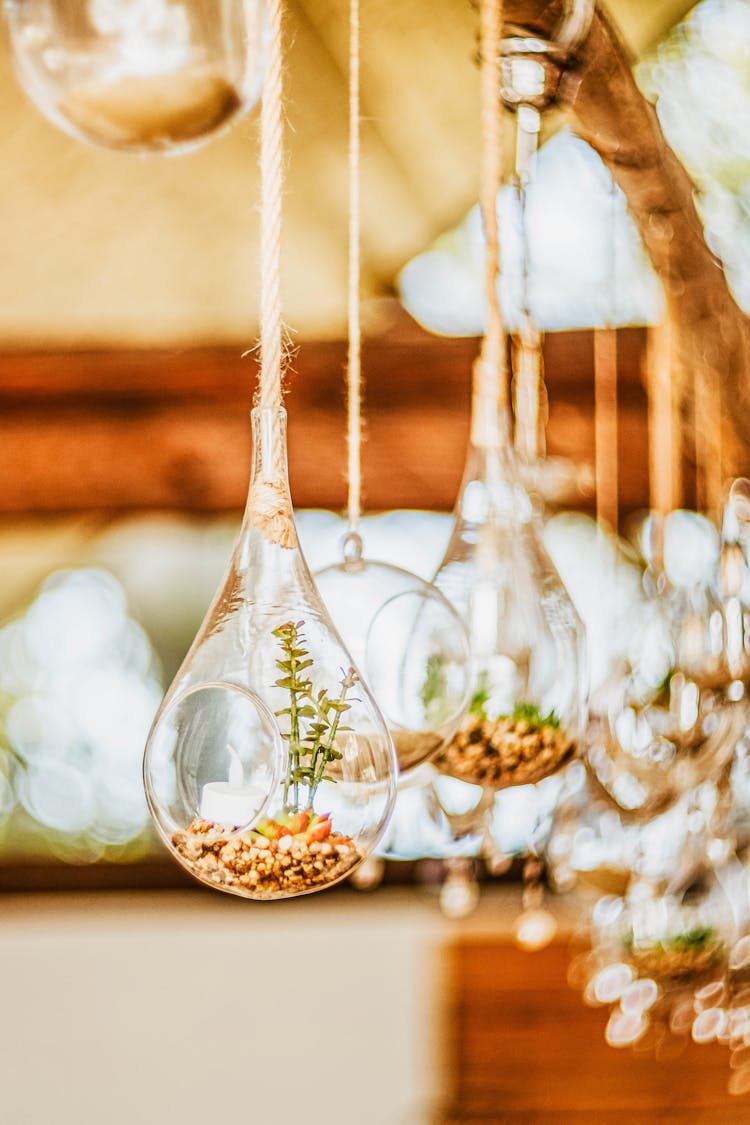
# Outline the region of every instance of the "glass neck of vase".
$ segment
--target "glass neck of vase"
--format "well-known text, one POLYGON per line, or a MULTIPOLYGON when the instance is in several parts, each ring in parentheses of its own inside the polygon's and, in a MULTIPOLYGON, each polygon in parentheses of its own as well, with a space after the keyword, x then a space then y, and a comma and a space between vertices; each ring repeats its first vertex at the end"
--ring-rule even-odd
POLYGON ((289 492, 287 452, 287 414, 283 406, 277 409, 261 407, 254 407, 251 412, 253 453, 251 486, 262 482, 271 483, 289 492))
POLYGON ((269 544, 286 548, 298 547, 288 480, 286 436, 286 411, 282 408, 254 408, 252 412, 253 454, 253 468, 244 519, 244 526, 251 525, 260 530, 269 544))
POLYGON ((475 465, 485 463, 499 465, 510 474, 514 472, 515 458, 512 437, 512 422, 509 407, 500 403, 495 399, 483 399, 475 395, 472 404, 471 424, 468 461, 475 465))

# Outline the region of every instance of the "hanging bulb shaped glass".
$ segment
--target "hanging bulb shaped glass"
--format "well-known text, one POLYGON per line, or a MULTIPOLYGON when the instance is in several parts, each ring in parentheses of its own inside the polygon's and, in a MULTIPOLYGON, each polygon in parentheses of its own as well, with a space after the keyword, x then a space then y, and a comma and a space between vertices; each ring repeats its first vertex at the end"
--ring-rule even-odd
POLYGON ((653 514, 644 526, 643 541, 647 565, 643 581, 648 599, 643 606, 641 623, 634 628, 632 649, 625 677, 611 689, 607 731, 589 750, 589 764, 602 787, 619 805, 643 819, 674 804, 684 792, 711 778, 723 776, 747 727, 746 683, 748 668, 743 609, 739 598, 746 568, 739 543, 725 542, 719 555, 715 529, 706 519, 694 513, 674 512, 665 518, 653 514))
POLYGON ((18 80, 33 103, 53 124, 80 140, 130 153, 180 153, 194 148, 223 130, 253 106, 260 96, 265 48, 264 0, 80 0, 6 0, 5 9, 12 57, 18 80))
POLYGON ((509 438, 511 421, 493 398, 476 400, 468 456, 456 509, 453 533, 434 580, 468 624, 472 649, 473 693, 460 730, 434 760, 439 769, 457 778, 494 789, 537 782, 566 764, 578 750, 585 723, 587 694, 583 628, 567 592, 542 542, 541 531, 531 501, 520 481, 509 438))
POLYGON ((253 410, 254 463, 250 491, 239 537, 225 578, 155 720, 146 749, 144 768, 146 793, 160 836, 177 860, 196 878, 221 890, 248 898, 269 899, 305 894, 331 885, 351 873, 376 845, 391 815, 395 794, 395 764, 392 744, 381 714, 327 614, 298 545, 288 490, 284 411, 253 410))
POLYGON ((363 672, 388 725, 395 748, 400 772, 410 771, 433 756, 454 733, 465 710, 471 688, 468 632, 455 609, 437 588, 415 574, 392 564, 363 557, 363 541, 358 531, 345 536, 342 561, 315 572, 315 582, 349 651, 363 672))

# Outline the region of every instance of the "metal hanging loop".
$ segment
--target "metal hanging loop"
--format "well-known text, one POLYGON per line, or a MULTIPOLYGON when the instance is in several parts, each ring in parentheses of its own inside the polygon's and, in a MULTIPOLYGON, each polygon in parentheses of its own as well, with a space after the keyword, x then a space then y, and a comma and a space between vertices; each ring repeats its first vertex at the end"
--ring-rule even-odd
POLYGON ((556 100, 562 74, 574 65, 577 51, 589 31, 595 8, 594 0, 568 0, 560 21, 553 35, 548 39, 522 33, 523 29, 511 24, 506 28, 508 33, 501 43, 500 82, 500 97, 508 109, 515 110, 521 105, 541 110, 556 100))

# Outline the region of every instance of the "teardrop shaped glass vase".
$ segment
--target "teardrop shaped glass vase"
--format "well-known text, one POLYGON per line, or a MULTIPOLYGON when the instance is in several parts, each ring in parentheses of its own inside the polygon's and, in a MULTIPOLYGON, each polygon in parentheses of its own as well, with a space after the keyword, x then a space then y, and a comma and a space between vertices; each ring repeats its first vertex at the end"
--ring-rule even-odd
POLYGON ((285 412, 255 409, 253 415, 254 464, 247 508, 226 577, 158 713, 147 744, 144 767, 146 794, 160 835, 177 860, 196 878, 224 891, 249 898, 270 899, 305 894, 331 885, 349 874, 373 849, 388 822, 395 798, 395 763, 392 743, 379 710, 329 619, 298 545, 289 494, 286 461, 285 412))
POLYGON ((585 721, 587 692, 583 658, 583 626, 545 548, 529 496, 521 485, 510 444, 508 419, 502 413, 484 421, 477 440, 473 433, 455 516, 454 531, 434 580, 469 626, 474 671, 474 693, 460 731, 435 759, 438 769, 460 779, 494 789, 537 782, 556 771, 577 752, 585 721))
POLYGON ((316 572, 315 581, 336 626, 364 674, 387 723, 395 747, 400 773, 413 769, 431 758, 455 732, 468 702, 471 690, 469 637, 466 628, 454 608, 434 585, 395 565, 362 557, 362 541, 358 533, 350 533, 344 541, 344 560, 316 572))

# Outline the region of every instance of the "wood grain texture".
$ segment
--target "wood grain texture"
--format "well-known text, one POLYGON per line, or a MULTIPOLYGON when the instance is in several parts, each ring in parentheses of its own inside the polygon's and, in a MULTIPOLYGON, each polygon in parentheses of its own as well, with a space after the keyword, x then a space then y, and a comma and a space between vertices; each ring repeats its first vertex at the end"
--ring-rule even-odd
POLYGON ((451 1102, 442 1118, 444 1125, 498 1125, 528 1123, 631 1125, 666 1122, 682 1125, 729 1125, 750 1120, 750 1100, 728 1095, 729 1051, 718 1046, 702 1047, 689 1043, 683 1052, 661 1062, 643 1051, 610 1049, 604 1041, 605 1011, 585 1007, 579 994, 568 987, 565 978, 571 952, 561 941, 536 954, 525 954, 509 941, 485 938, 460 941, 450 949, 451 998, 447 1015, 452 1034, 448 1064, 454 1083, 451 1102))
MULTIPOLYGON (((733 473, 741 472, 750 450, 750 320, 734 301, 721 265, 708 246, 696 204, 696 191, 689 175, 665 139, 656 111, 638 88, 632 69, 634 60, 614 21, 597 5, 588 34, 576 52, 575 64, 563 74, 557 100, 574 114, 576 131, 600 156, 624 194, 646 250, 662 284, 673 332, 673 369, 681 400, 691 399, 695 381, 705 384, 704 395, 715 396, 721 387, 734 409, 725 413, 725 424, 733 440, 728 442, 727 467, 733 473)), ((504 17, 510 22, 520 24, 526 34, 552 35, 561 15, 561 0, 507 0, 504 17)))
MULTIPOLYGON (((250 463, 249 413, 254 387, 254 361, 227 347, 214 349, 53 353, 7 353, 0 358, 0 512, 171 509, 196 511, 236 510, 245 503, 250 463)), ((424 333, 404 318, 387 337, 372 340, 364 347, 365 393, 364 496, 369 511, 403 506, 450 510, 458 490, 467 443, 471 364, 477 349, 476 340, 442 340, 424 333)), ((341 508, 345 501, 344 342, 303 344, 288 380, 290 474, 296 506, 341 508)), ((549 453, 594 465, 593 333, 550 334, 545 341, 545 366, 550 389, 549 453)), ((621 506, 627 512, 644 505, 648 498, 646 398, 640 375, 646 333, 631 328, 620 333, 620 422, 621 506)))

